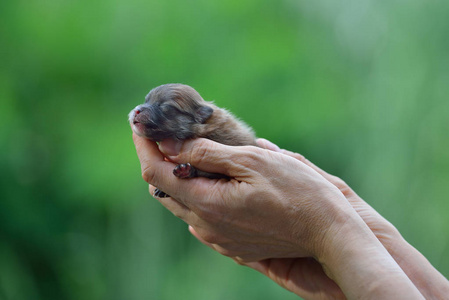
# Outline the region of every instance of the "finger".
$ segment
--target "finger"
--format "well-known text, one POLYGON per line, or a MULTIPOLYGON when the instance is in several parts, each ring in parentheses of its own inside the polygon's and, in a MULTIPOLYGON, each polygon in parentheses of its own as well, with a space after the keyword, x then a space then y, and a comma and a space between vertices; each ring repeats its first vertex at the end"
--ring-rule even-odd
POLYGON ((194 222, 196 218, 188 207, 169 196, 167 197, 160 197, 154 196, 154 193, 156 189, 157 188, 149 184, 149 190, 151 195, 156 199, 166 208, 170 211, 177 217, 183 220, 188 223, 193 222, 194 222))
POLYGON ((314 170, 324 172, 309 161, 302 155, 297 153, 292 152, 284 149, 279 148, 277 145, 268 140, 262 138, 258 138, 256 142, 261 147, 275 152, 279 152, 292 157, 304 163, 310 167, 312 167, 314 170))
MULTIPOLYGON (((149 140, 133 134, 133 138, 141 165, 143 179, 152 185, 157 187, 169 195, 186 205, 183 199, 188 198, 197 199, 191 197, 194 195, 199 198, 200 198, 199 192, 196 192, 196 189, 191 187, 195 185, 194 180, 181 180, 173 175, 173 169, 177 165, 165 159, 163 154, 160 152, 156 143, 149 140)), ((207 185, 207 183, 203 181, 199 186, 207 185)), ((205 187, 204 190, 210 190, 210 187, 205 187)), ((152 194, 153 196, 154 191, 153 189, 152 194)))
POLYGON ((290 151, 289 150, 281 149, 280 152, 284 154, 292 157, 302 162, 317 171, 324 172, 308 160, 302 155, 301 154, 290 151))
MULTIPOLYGON (((238 251, 222 245, 221 244, 211 243, 207 241, 195 230, 193 226, 189 226, 189 230, 191 234, 195 236, 200 242, 217 252, 225 256, 230 257, 235 261, 240 264, 244 261, 241 257, 250 256, 250 253, 238 251)), ((231 244, 235 245, 235 243, 228 243, 230 242, 224 244, 230 245, 231 244)))
POLYGON ((133 133, 133 139, 136 149, 137 154, 141 164, 142 176, 145 181, 156 186, 160 186, 162 176, 169 173, 174 168, 174 164, 165 160, 163 154, 159 151, 156 143, 151 141, 148 139, 139 136, 133 133))
POLYGON ((206 172, 223 174, 233 178, 249 176, 249 169, 257 168, 260 162, 259 152, 261 151, 259 148, 250 146, 242 146, 238 147, 221 144, 208 139, 199 138, 201 139, 188 140, 184 142, 180 148, 180 153, 176 155, 169 155, 171 151, 166 152, 167 148, 164 140, 161 144, 159 149, 168 155, 170 160, 179 163, 189 163, 193 166, 201 170, 206 172))
POLYGON ((178 199, 179 194, 184 191, 188 191, 189 187, 186 180, 181 180, 173 175, 173 169, 175 168, 176 164, 165 159, 164 155, 160 152, 156 143, 149 140, 150 139, 143 138, 133 133, 133 138, 141 165, 142 175, 145 181, 154 186, 156 186, 168 194, 178 199))
POLYGON ((262 148, 270 150, 276 152, 281 152, 281 149, 275 144, 266 139, 262 138, 260 138, 256 140, 257 145, 262 148))
POLYGON ((189 229, 188 227, 190 233, 202 243, 207 246, 211 248, 212 249, 214 249, 211 243, 208 242, 203 239, 196 231, 193 226, 189 225, 189 229))
POLYGON ((217 234, 216 231, 209 229, 210 225, 208 222, 199 222, 196 224, 190 226, 189 231, 199 240, 204 244, 209 245, 207 246, 215 247, 215 245, 220 245, 227 248, 231 248, 236 249, 230 245, 237 245, 232 239, 225 237, 221 234, 217 234))
POLYGON ((251 268, 265 275, 267 275, 268 274, 267 263, 270 260, 264 260, 252 262, 244 262, 240 260, 236 259, 235 260, 236 262, 240 264, 251 268))
POLYGON ((265 149, 271 150, 276 152, 280 152, 284 154, 292 157, 302 162, 321 174, 321 175, 328 174, 316 166, 308 160, 302 155, 291 151, 279 148, 277 145, 268 140, 263 138, 259 138, 256 142, 261 147, 265 149))

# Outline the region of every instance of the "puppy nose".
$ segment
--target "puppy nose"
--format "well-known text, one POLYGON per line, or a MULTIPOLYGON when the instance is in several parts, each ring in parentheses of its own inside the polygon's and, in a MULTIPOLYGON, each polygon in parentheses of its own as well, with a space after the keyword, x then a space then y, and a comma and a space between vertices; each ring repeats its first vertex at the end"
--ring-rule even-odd
POLYGON ((143 113, 144 107, 143 109, 142 105, 139 105, 135 107, 133 111, 135 116, 141 113, 142 111, 143 113))

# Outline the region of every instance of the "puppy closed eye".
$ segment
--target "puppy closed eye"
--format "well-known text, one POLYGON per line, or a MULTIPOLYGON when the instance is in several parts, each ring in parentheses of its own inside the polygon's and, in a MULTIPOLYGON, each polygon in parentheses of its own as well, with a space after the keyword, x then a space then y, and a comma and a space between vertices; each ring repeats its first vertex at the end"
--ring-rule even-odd
POLYGON ((160 108, 160 110, 166 118, 171 119, 169 118, 173 118, 182 113, 176 108, 170 105, 161 105, 160 108))

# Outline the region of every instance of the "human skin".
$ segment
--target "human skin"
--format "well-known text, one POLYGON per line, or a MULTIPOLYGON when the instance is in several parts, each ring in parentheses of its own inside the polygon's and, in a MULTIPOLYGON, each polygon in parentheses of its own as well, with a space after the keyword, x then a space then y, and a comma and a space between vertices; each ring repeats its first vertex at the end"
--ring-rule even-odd
MULTIPOLYGON (((264 139, 258 139, 258 146, 288 155, 301 161, 312 168, 337 187, 345 196, 351 205, 369 227, 406 274, 412 281, 426 299, 446 299, 449 294, 449 282, 441 273, 436 270, 424 256, 406 241, 395 227, 378 213, 351 189, 344 181, 337 177, 329 174, 316 166, 301 155, 293 152, 281 149, 276 145, 264 139)), ((266 271, 263 265, 256 263, 252 266, 266 271)))
POLYGON ((305 298, 312 299, 346 298, 353 299, 423 299, 422 295, 389 253, 364 220, 353 207, 343 191, 317 171, 300 160, 285 153, 250 147, 230 147, 202 139, 185 142, 177 156, 170 152, 171 143, 161 143, 162 154, 154 142, 134 136, 137 152, 141 162, 143 178, 152 185, 160 187, 173 197, 157 199, 167 208, 190 225, 191 231, 196 237, 222 254, 228 256, 265 274, 286 288, 305 298), (202 170, 224 174, 232 178, 228 181, 197 178, 186 180, 178 179, 171 173, 175 164, 188 162, 202 170))

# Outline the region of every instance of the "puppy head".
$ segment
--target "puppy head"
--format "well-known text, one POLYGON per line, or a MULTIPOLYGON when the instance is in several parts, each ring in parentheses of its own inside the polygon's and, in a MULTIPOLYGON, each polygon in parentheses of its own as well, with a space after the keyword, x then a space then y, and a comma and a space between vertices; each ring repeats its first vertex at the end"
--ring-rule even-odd
POLYGON ((196 124, 204 124, 211 116, 213 112, 213 108, 209 106, 195 90, 189 86, 180 84, 166 84, 155 88, 146 96, 144 104, 138 106, 129 113, 129 121, 135 133, 148 138, 154 141, 160 141, 168 138, 182 140, 195 137, 195 132, 194 128, 196 124))

